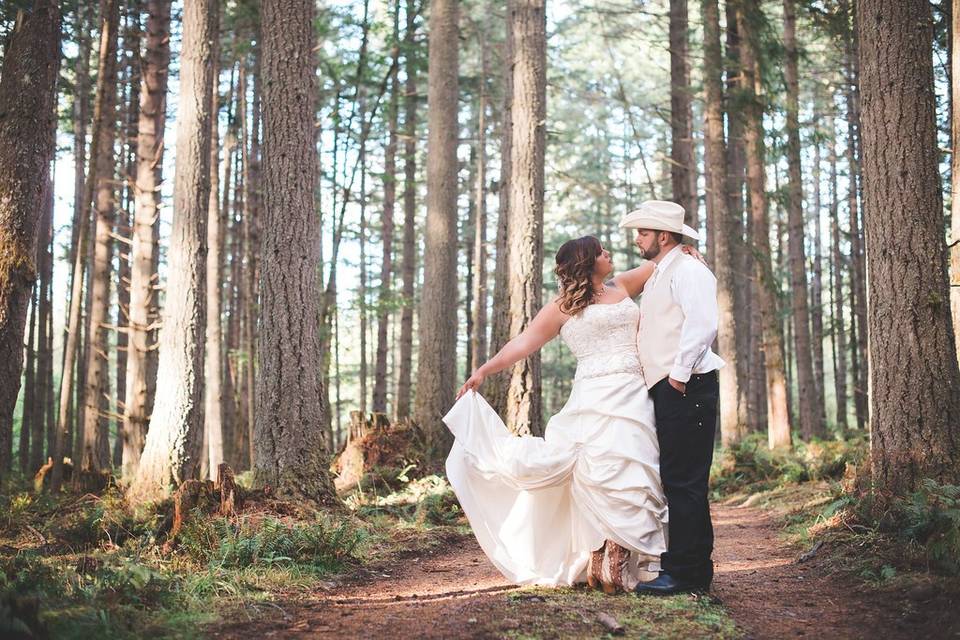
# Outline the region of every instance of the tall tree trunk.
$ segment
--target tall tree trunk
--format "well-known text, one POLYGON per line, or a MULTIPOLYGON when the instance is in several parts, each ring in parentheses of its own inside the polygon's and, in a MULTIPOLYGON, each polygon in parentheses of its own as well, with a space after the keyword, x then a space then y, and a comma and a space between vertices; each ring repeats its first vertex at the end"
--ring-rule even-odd
POLYGON ((809 313, 806 251, 804 243, 803 188, 802 183, 799 111, 799 55, 796 34, 796 11, 795 0, 784 0, 784 42, 786 59, 785 70, 787 93, 786 98, 788 181, 788 238, 793 327, 795 331, 795 350, 797 367, 798 409, 801 434, 807 440, 825 435, 825 426, 822 421, 822 405, 814 372, 809 313))
POLYGON ((476 365, 472 361, 473 326, 474 316, 473 310, 474 300, 474 276, 473 249, 476 239, 476 203, 472 196, 472 185, 476 182, 477 162, 477 155, 476 142, 471 139, 468 162, 468 173, 465 185, 469 198, 466 219, 462 220, 460 232, 461 245, 459 251, 463 253, 466 272, 464 282, 463 311, 465 319, 465 339, 467 347, 465 351, 465 369, 462 380, 468 378, 476 365))
POLYGON ((237 315, 233 303, 234 280, 232 276, 232 264, 227 264, 228 257, 233 262, 235 257, 232 244, 234 237, 227 221, 232 219, 232 199, 235 175, 232 169, 238 155, 235 129, 236 67, 232 63, 230 83, 226 101, 228 112, 227 120, 228 126, 223 145, 223 162, 222 195, 219 207, 218 224, 220 228, 220 289, 222 314, 226 319, 226 333, 221 335, 221 420, 224 443, 224 460, 234 469, 246 469, 249 456, 246 452, 246 429, 240 424, 236 410, 234 376, 230 358, 237 315))
POLYGON ((694 156, 692 102, 690 83, 690 66, 688 56, 688 13, 687 0, 670 0, 669 29, 671 81, 671 176, 673 199, 684 207, 686 212, 685 221, 696 229, 698 225, 698 215, 696 181, 696 166, 694 156))
POLYGON ((474 189, 475 230, 472 260, 474 281, 473 294, 472 340, 468 348, 471 354, 470 360, 475 368, 485 361, 487 356, 487 240, 486 177, 486 126, 488 59, 487 35, 485 28, 481 26, 479 35, 480 43, 481 69, 478 108, 476 171, 474 189))
POLYGON ((38 0, 32 12, 19 12, 5 51, 0 84, 0 148, 5 150, 0 156, 0 298, 0 379, 6 381, 0 390, 0 482, 5 478, 12 465, 12 421, 19 390, 23 363, 23 340, 28 307, 36 275, 37 238, 44 209, 44 193, 55 149, 56 113, 56 83, 60 58, 60 16, 57 4, 48 0, 38 0))
POLYGON ((745 142, 747 158, 747 178, 751 213, 754 260, 762 328, 763 353, 766 373, 768 417, 768 440, 771 448, 791 447, 791 439, 783 354, 783 340, 779 327, 779 316, 775 291, 776 285, 772 269, 769 236, 768 207, 765 185, 764 147, 762 118, 763 110, 757 90, 759 62, 753 33, 750 29, 761 17, 760 0, 744 0, 737 10, 737 23, 741 41, 741 80, 745 95, 745 142))
POLYGON ((847 370, 846 366, 847 348, 847 333, 844 318, 844 299, 843 274, 846 270, 840 244, 839 205, 839 192, 837 174, 836 128, 835 120, 831 115, 826 122, 830 132, 829 143, 829 154, 831 206, 830 212, 833 277, 832 312, 831 331, 836 343, 834 347, 836 354, 834 371, 836 406, 836 423, 842 433, 848 428, 847 409, 847 370))
POLYGON ((316 56, 313 0, 265 0, 262 5, 263 141, 263 206, 261 284, 262 327, 258 334, 259 373, 257 381, 254 453, 256 485, 270 487, 281 497, 316 503, 336 501, 328 469, 328 452, 324 438, 325 408, 322 402, 321 355, 317 322, 320 290, 317 267, 319 260, 319 221, 314 213, 314 195, 317 183, 315 139, 316 56))
POLYGON ((714 248, 713 262, 717 278, 718 307, 720 316, 718 341, 720 351, 727 363, 720 376, 720 415, 721 441, 725 448, 741 440, 745 432, 745 426, 740 422, 739 401, 738 354, 736 340, 737 326, 735 291, 736 255, 732 248, 739 232, 739 221, 728 208, 728 184, 726 148, 724 142, 722 65, 718 0, 701 0, 701 9, 704 26, 704 81, 706 93, 704 138, 705 142, 707 194, 707 220, 713 220, 714 235, 711 240, 714 248))
POLYGON ((424 431, 434 455, 444 455, 450 436, 441 419, 454 397, 456 378, 456 345, 457 317, 451 305, 457 298, 457 210, 458 70, 459 0, 438 0, 431 5, 429 32, 427 191, 427 212, 424 247, 424 284, 421 297, 420 318, 430 320, 419 323, 419 340, 416 395, 414 409, 414 420, 424 431))
POLYGON ((863 129, 863 185, 868 267, 871 377, 871 461, 876 486, 899 495, 916 490, 923 479, 930 478, 944 484, 960 484, 960 373, 956 357, 956 342, 948 305, 947 254, 943 233, 943 218, 935 115, 936 105, 931 49, 933 36, 930 4, 924 0, 860 0, 858 7, 863 129), (904 239, 891 245, 890 238, 904 239))
MULTIPOLYGON (((510 340, 509 285, 510 244, 509 239, 513 123, 515 34, 512 16, 512 0, 507 0, 506 33, 503 48, 503 104, 501 112, 501 128, 499 198, 491 330, 490 341, 490 353, 496 353, 510 340)), ((499 415, 505 415, 509 380, 509 373, 505 371, 489 377, 486 384, 486 396, 490 404, 499 415)))
POLYGON ((825 383, 824 349, 823 307, 822 230, 822 210, 821 167, 822 159, 820 131, 819 125, 816 129, 817 135, 814 141, 813 192, 814 237, 813 278, 811 289, 811 307, 810 312, 814 383, 817 395, 817 410, 819 414, 818 420, 824 430, 822 435, 826 435, 825 383))
POLYGON ((851 346, 854 356, 853 361, 854 399, 858 428, 866 428, 868 408, 867 388, 869 379, 869 365, 867 353, 868 335, 867 300, 863 238, 860 221, 860 165, 861 161, 859 131, 860 123, 858 55, 857 19, 852 0, 840 0, 841 8, 848 17, 845 58, 846 76, 845 96, 848 130, 846 155, 849 168, 849 186, 848 195, 850 222, 851 260, 851 294, 856 340, 851 346))
MULTIPOLYGON (((725 26, 726 46, 724 59, 726 92, 724 105, 727 121, 727 184, 726 188, 728 212, 730 216, 730 248, 734 276, 741 285, 735 288, 734 311, 736 325, 740 328, 735 337, 735 360, 738 389, 738 423, 748 432, 761 415, 752 404, 751 362, 754 356, 750 350, 752 258, 744 243, 744 212, 745 152, 743 135, 744 127, 742 108, 739 53, 740 41, 736 23, 735 4, 728 1, 725 5, 726 22, 725 26)), ((728 352, 723 354, 724 359, 730 356, 728 352)))
POLYGON ((390 74, 390 95, 387 115, 388 127, 388 143, 385 151, 383 216, 381 228, 382 242, 382 254, 377 311, 377 341, 372 408, 374 412, 387 413, 387 394, 388 324, 390 316, 391 287, 393 264, 393 254, 394 217, 396 198, 396 155, 398 140, 399 86, 399 54, 400 50, 399 31, 400 2, 396 0, 394 7, 392 41, 392 66, 390 74))
POLYGON ((142 8, 140 0, 127 0, 124 4, 122 16, 124 22, 122 59, 124 74, 123 81, 124 91, 121 98, 122 148, 121 192, 116 225, 116 236, 118 240, 118 257, 116 311, 116 318, 113 324, 117 327, 116 366, 116 411, 112 412, 118 419, 116 423, 116 436, 112 445, 111 463, 112 467, 121 467, 124 440, 123 429, 125 406, 127 359, 129 348, 128 336, 131 270, 131 256, 132 228, 136 196, 137 142, 137 131, 139 116, 139 98, 141 78, 141 16, 142 8))
POLYGON ((51 427, 53 414, 52 339, 52 317, 53 243, 54 181, 52 170, 45 192, 45 199, 38 246, 38 261, 40 274, 38 292, 39 307, 38 312, 38 373, 36 382, 39 387, 36 397, 35 425, 31 445, 31 469, 37 471, 44 461, 44 439, 46 439, 48 456, 52 451, 53 431, 51 427))
MULTIPOLYGON (((115 207, 115 163, 114 146, 117 124, 116 110, 117 90, 117 52, 119 17, 119 0, 101 0, 102 23, 109 34, 105 47, 101 47, 100 71, 105 89, 98 132, 99 138, 98 152, 89 159, 98 166, 87 180, 95 186, 95 212, 96 216, 94 256, 90 274, 92 287, 88 292, 90 306, 85 328, 90 341, 86 356, 83 401, 82 448, 79 454, 79 471, 94 471, 110 467, 107 422, 102 412, 103 400, 109 380, 108 336, 106 327, 110 295, 112 247, 116 214, 115 207)), ((80 473, 74 475, 76 487, 82 486, 80 473)))
MULTIPOLYGON (((951 0, 951 50, 950 54, 951 82, 951 138, 953 151, 951 155, 952 198, 951 211, 950 278, 950 289, 954 334, 960 337, 960 46, 956 46, 960 40, 960 0, 951 0)), ((960 360, 960 339, 957 339, 957 356, 960 360)))
MULTIPOLYGON (((225 459, 223 418, 222 325, 222 261, 223 245, 221 215, 219 204, 219 92, 220 51, 219 40, 219 10, 215 5, 214 10, 213 70, 213 87, 211 93, 210 146, 210 189, 207 211, 206 297, 207 307, 205 334, 204 379, 204 405, 205 437, 207 444, 208 478, 216 479, 219 466, 225 459)), ((229 148, 226 153, 229 163, 229 148)))
POLYGON ((399 369, 396 400, 396 419, 408 418, 410 413, 412 368, 412 348, 416 263, 416 189, 417 73, 418 67, 415 38, 416 24, 415 0, 407 0, 405 7, 406 21, 404 40, 404 50, 406 78, 404 104, 404 184, 403 199, 404 215, 402 273, 402 284, 403 306, 401 314, 399 369))
POLYGON ((177 140, 169 271, 160 337, 160 359, 158 365, 158 389, 155 407, 140 463, 129 493, 134 500, 149 501, 165 497, 173 485, 199 476, 204 424, 204 355, 206 320, 206 230, 210 191, 210 145, 212 92, 214 83, 214 41, 217 36, 216 3, 212 0, 186 0, 183 9, 183 38, 180 80, 180 110, 177 120, 177 140))
POLYGON ((29 477, 31 464, 31 439, 36 449, 36 440, 33 436, 34 425, 38 422, 35 417, 36 367, 36 318, 38 304, 36 286, 34 281, 27 303, 29 310, 25 348, 24 389, 18 447, 18 462, 20 471, 25 477, 29 477))
MULTIPOLYGON (((544 0, 514 0, 511 5, 511 17, 514 43, 513 86, 510 198, 511 211, 508 236, 509 252, 509 296, 510 336, 516 336, 526 329, 540 308, 542 291, 544 167, 546 116, 546 21, 544 0)), ((542 435, 540 354, 537 352, 512 366, 507 397, 506 422, 515 433, 542 435)))
MULTIPOLYGON (((88 262, 90 237, 89 231, 91 211, 86 208, 92 204, 101 153, 104 123, 113 121, 111 92, 115 89, 107 82, 109 67, 116 50, 116 0, 107 0, 106 4, 101 3, 99 61, 90 150, 88 158, 90 170, 84 182, 84 190, 81 201, 82 209, 77 234, 76 250, 72 256, 74 260, 70 283, 71 291, 60 390, 60 401, 56 442, 54 454, 54 465, 51 476, 51 491, 59 491, 63 473, 62 459, 67 447, 67 439, 71 434, 70 426, 76 422, 71 414, 71 397, 75 387, 74 374, 79 374, 78 360, 81 365, 86 363, 80 353, 81 305, 83 304, 84 270, 88 262)), ((85 435, 85 429, 78 428, 72 442, 80 442, 85 435)), ((74 444, 73 449, 74 456, 82 458, 85 452, 74 444)))
MULTIPOLYGON (((86 140, 88 124, 90 120, 90 64, 91 40, 90 33, 93 29, 95 3, 89 2, 78 6, 75 16, 74 28, 77 34, 78 54, 75 61, 76 87, 72 111, 74 132, 74 209, 71 227, 71 238, 69 261, 72 269, 79 264, 82 272, 86 261, 77 261, 81 230, 89 227, 84 218, 89 216, 86 184, 87 154, 86 140)), ((68 431, 64 436, 65 446, 60 455, 73 456, 74 424, 74 411, 75 407, 73 382, 77 367, 77 356, 66 348, 69 342, 70 324, 73 312, 72 284, 77 276, 71 270, 67 316, 64 320, 63 355, 61 364, 65 373, 68 354, 70 359, 70 387, 65 395, 61 393, 59 401, 67 415, 63 421, 68 431)), ((61 470, 57 460, 51 477, 57 479, 61 470)), ((76 320, 79 329, 79 316, 76 320)), ((54 434, 54 446, 57 439, 54 434)))
POLYGON ((151 392, 150 369, 149 360, 154 352, 151 326, 157 314, 155 287, 155 258, 158 251, 155 241, 155 229, 158 225, 158 216, 162 175, 168 70, 170 59, 169 37, 171 0, 148 0, 148 9, 146 48, 141 70, 141 82, 137 137, 137 162, 135 184, 135 205, 130 256, 131 267, 127 365, 123 434, 122 477, 129 482, 135 475, 146 438, 154 398, 151 392))
MULTIPOLYGON (((261 194, 260 159, 260 47, 254 47, 253 52, 253 77, 250 106, 250 121, 247 125, 246 88, 241 95, 241 152, 245 154, 243 158, 243 226, 245 255, 244 286, 246 303, 243 307, 243 350, 246 355, 245 364, 247 423, 248 439, 253 444, 255 440, 254 435, 257 416, 256 403, 258 326, 260 279, 260 258, 261 252, 260 227, 261 194)), ((254 453, 251 448, 251 468, 254 463, 254 453)), ((254 37, 260 41, 259 30, 254 37)))

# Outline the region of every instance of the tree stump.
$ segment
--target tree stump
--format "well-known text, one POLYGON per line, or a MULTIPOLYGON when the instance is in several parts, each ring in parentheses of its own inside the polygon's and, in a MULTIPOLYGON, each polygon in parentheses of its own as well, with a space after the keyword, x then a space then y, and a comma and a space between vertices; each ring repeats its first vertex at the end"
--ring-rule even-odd
POLYGON ((416 431, 407 421, 391 426, 389 419, 384 413, 374 413, 364 417, 359 411, 352 411, 351 415, 349 438, 331 465, 331 471, 336 474, 334 483, 339 493, 348 491, 356 486, 360 480, 372 467, 401 467, 406 465, 411 458, 416 458, 416 431))
POLYGON ((163 549, 164 553, 171 551, 176 542, 176 538, 184 525, 192 510, 197 509, 206 514, 228 517, 236 515, 243 506, 243 492, 240 486, 236 484, 235 475, 230 466, 222 462, 218 468, 217 481, 188 480, 182 483, 173 496, 174 511, 172 525, 163 549))
POLYGON ((242 508, 243 500, 243 496, 240 487, 236 484, 234 471, 225 462, 218 465, 218 476, 216 488, 219 493, 219 514, 226 517, 232 516, 242 508))

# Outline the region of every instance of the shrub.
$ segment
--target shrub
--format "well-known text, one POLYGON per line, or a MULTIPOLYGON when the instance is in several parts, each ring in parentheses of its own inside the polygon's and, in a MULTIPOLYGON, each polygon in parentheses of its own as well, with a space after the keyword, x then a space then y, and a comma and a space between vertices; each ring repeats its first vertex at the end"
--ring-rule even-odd
POLYGON ((766 435, 757 433, 748 435, 743 441, 717 453, 711 472, 711 484, 715 490, 721 493, 733 492, 749 486, 755 490, 767 490, 783 484, 820 480, 841 479, 849 463, 856 465, 866 456, 867 442, 861 438, 843 441, 814 441, 810 443, 798 443, 792 451, 772 451, 767 447, 766 435))
POLYGON ((931 479, 924 479, 919 490, 896 502, 894 509, 894 518, 901 524, 900 535, 908 541, 917 543, 924 549, 928 565, 933 570, 950 575, 960 575, 960 486, 950 485, 941 485, 931 479))
POLYGON ((244 517, 234 523, 226 519, 205 517, 196 513, 183 528, 178 539, 182 550, 190 556, 219 568, 240 568, 281 564, 307 566, 323 570, 333 570, 350 558, 365 536, 364 532, 345 522, 334 524, 324 517, 309 523, 289 523, 270 517, 259 519, 244 517))

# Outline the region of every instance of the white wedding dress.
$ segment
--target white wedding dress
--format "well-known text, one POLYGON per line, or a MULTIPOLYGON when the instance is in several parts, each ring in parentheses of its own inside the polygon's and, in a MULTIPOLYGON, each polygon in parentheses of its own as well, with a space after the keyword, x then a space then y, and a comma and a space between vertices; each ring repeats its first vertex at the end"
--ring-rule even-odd
POLYGON ((667 508, 659 476, 659 455, 653 406, 642 377, 635 342, 639 318, 638 307, 629 297, 616 304, 592 304, 564 324, 559 334, 577 358, 577 369, 569 399, 561 411, 549 420, 543 437, 514 437, 482 396, 471 391, 462 396, 443 419, 456 438, 446 462, 447 475, 483 551, 507 579, 516 584, 567 585, 585 581, 590 553, 610 539, 631 551, 625 584, 653 578, 659 569, 659 557, 666 547, 667 508))

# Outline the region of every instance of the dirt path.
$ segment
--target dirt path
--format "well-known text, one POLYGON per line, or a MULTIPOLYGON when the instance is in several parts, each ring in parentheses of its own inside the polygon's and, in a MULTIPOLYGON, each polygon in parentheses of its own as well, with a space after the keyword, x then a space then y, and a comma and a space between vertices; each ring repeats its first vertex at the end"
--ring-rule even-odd
MULTIPOLYGON (((549 620, 549 637, 596 637, 606 632, 582 597, 574 593, 572 610, 564 611, 564 600, 532 595, 508 585, 487 560, 471 537, 438 548, 430 554, 411 558, 340 584, 326 583, 309 596, 283 601, 279 610, 252 624, 242 621, 217 629, 211 636, 220 638, 353 637, 426 638, 497 638, 514 632, 537 636, 538 621, 549 620)), ((746 638, 793 638, 807 635, 834 638, 889 638, 954 637, 955 628, 921 616, 900 598, 859 593, 851 583, 829 573, 819 558, 798 565, 795 550, 787 548, 777 539, 777 529, 770 516, 758 509, 718 505, 714 507, 717 567, 712 596, 722 603, 746 638)), ((617 598, 620 611, 627 602, 617 598)))

